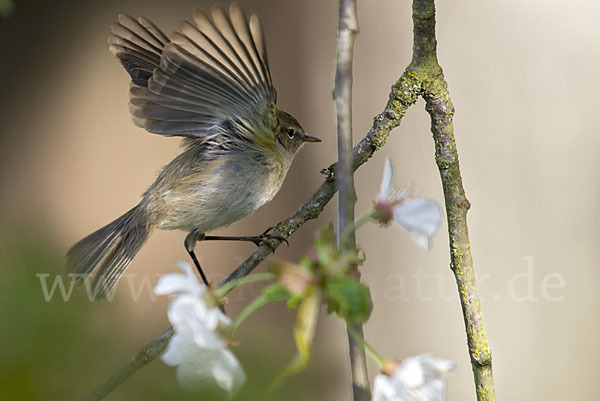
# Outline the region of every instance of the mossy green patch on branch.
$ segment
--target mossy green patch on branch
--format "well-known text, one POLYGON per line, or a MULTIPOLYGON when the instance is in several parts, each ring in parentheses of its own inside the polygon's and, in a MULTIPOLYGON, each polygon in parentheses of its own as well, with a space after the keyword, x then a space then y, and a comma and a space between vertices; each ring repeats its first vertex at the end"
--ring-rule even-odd
POLYGON ((413 58, 405 74, 414 79, 419 87, 431 120, 431 130, 435 146, 435 160, 438 167, 443 189, 447 216, 450 247, 450 265, 456 279, 467 336, 467 342, 474 375, 478 401, 495 401, 495 395, 491 361, 492 357, 485 330, 471 253, 466 216, 470 205, 463 188, 453 124, 454 107, 451 101, 443 71, 437 59, 435 29, 435 9, 433 0, 413 0, 413 15, 414 31, 413 58))

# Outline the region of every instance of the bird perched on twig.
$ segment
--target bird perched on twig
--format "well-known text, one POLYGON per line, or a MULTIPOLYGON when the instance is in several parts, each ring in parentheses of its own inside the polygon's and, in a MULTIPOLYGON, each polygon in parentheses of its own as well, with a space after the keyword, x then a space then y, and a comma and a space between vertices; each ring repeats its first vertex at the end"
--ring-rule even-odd
MULTIPOLYGON (((319 142, 317 138, 308 136, 294 116, 276 108, 276 92, 271 79, 262 29, 259 19, 254 15, 247 19, 238 4, 232 3, 227 14, 221 7, 212 7, 212 19, 199 7, 193 11, 194 24, 184 21, 169 39, 156 25, 144 18, 135 19, 121 14, 113 25, 108 39, 110 50, 120 61, 131 77, 130 92, 130 111, 134 123, 152 133, 183 137, 185 150, 169 163, 143 195, 139 204, 114 221, 79 241, 67 253, 67 270, 82 280, 97 269, 93 284, 94 297, 102 299, 118 280, 154 229, 189 231, 185 244, 206 284, 206 279, 194 254, 195 241, 203 239, 223 239, 227 237, 206 237, 205 233, 230 224, 249 214, 272 199, 280 189, 295 154, 305 142, 319 142)), ((254 237, 231 237, 258 243, 269 238, 268 234, 254 237)))

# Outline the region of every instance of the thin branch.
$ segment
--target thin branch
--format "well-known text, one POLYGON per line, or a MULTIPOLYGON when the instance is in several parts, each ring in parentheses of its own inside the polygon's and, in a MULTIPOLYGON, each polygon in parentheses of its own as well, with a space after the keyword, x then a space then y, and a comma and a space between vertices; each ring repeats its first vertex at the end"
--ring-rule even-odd
POLYGON ((462 182, 454 133, 453 121, 454 107, 450 99, 442 69, 438 62, 436 53, 435 20, 435 11, 434 0, 413 0, 414 39, 413 58, 408 71, 420 81, 420 87, 431 121, 431 129, 435 145, 435 158, 440 174, 444 193, 449 232, 451 267, 456 279, 466 330, 468 346, 475 382, 478 401, 495 401, 495 393, 492 369, 492 354, 488 342, 478 292, 470 247, 466 217, 470 204, 466 197, 462 182))
MULTIPOLYGON (((344 250, 351 250, 356 248, 356 240, 354 230, 342 243, 340 235, 347 232, 347 227, 353 223, 356 198, 353 173, 351 163, 352 135, 352 87, 353 75, 352 70, 354 42, 358 31, 357 9, 356 0, 339 0, 338 11, 338 21, 336 55, 335 85, 333 94, 336 107, 338 147, 338 167, 337 188, 339 193, 338 204, 338 247, 344 250)), ((352 334, 363 337, 363 329, 362 324, 348 325, 348 339, 352 382, 353 396, 354 401, 367 401, 371 398, 365 350, 352 334)), ((353 273, 360 279, 360 274, 357 266, 353 266, 353 273)))
POLYGON ((126 380, 134 373, 150 362, 157 358, 167 345, 174 332, 173 327, 171 327, 164 332, 150 343, 145 346, 126 364, 122 367, 103 384, 82 398, 81 401, 94 401, 101 400, 126 380))
MULTIPOLYGON (((358 26, 356 4, 355 0, 339 0, 339 15, 337 39, 335 85, 333 94, 336 106, 338 145, 338 171, 337 188, 339 192, 338 219, 339 217, 338 229, 340 233, 345 231, 346 227, 354 221, 354 207, 356 200, 351 162, 352 138, 352 66, 354 39, 358 31, 358 26)), ((355 247, 355 237, 350 235, 348 244, 339 244, 342 246, 355 247)))

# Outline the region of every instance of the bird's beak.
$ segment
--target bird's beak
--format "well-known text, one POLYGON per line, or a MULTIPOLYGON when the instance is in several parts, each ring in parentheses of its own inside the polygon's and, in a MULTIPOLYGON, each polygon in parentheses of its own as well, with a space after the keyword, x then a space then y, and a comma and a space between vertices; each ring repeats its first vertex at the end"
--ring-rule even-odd
POLYGON ((303 137, 303 140, 306 142, 321 142, 321 139, 308 135, 305 134, 303 137))

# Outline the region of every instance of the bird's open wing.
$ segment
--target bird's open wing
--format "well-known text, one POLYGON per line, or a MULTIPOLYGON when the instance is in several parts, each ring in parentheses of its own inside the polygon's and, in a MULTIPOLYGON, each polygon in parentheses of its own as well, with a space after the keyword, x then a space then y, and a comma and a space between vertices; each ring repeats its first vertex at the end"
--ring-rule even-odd
POLYGON ((151 41, 146 34, 150 25, 138 23, 131 19, 120 20, 117 33, 113 25, 112 50, 121 60, 132 76, 130 110, 135 123, 151 132, 167 136, 179 136, 205 138, 217 136, 231 136, 226 140, 234 142, 239 140, 262 147, 271 147, 275 142, 279 124, 276 107, 276 93, 271 81, 263 33, 258 19, 254 14, 248 21, 237 3, 232 3, 228 15, 221 7, 212 8, 212 20, 200 9, 195 9, 193 15, 194 23, 182 22, 169 43, 151 41), (146 81, 143 79, 159 53, 161 58, 146 81), (121 30, 130 36, 123 37, 121 30), (136 80, 133 71, 141 78, 136 80))
POLYGON ((169 41, 168 37, 155 25, 147 19, 140 17, 137 21, 128 15, 123 14, 119 14, 118 21, 111 26, 111 33, 108 38, 109 48, 112 53, 119 59, 124 67, 131 77, 133 85, 147 87, 148 81, 152 76, 155 69, 159 66, 162 53, 165 46, 169 41))

